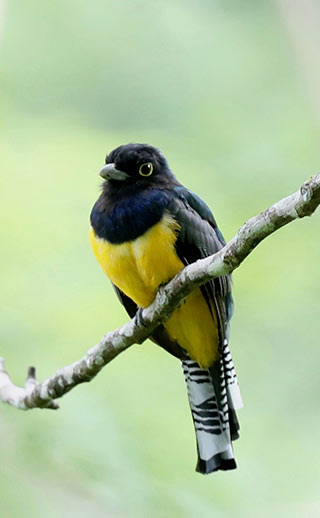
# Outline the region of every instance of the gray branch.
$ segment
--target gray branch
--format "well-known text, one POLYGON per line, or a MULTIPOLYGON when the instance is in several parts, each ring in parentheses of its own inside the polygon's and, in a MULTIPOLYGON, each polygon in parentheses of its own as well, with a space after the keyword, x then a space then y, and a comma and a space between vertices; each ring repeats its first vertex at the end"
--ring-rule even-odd
POLYGON ((258 215, 248 220, 226 246, 217 253, 211 256, 189 265, 178 273, 167 285, 159 290, 153 303, 142 312, 143 324, 133 319, 114 331, 108 332, 82 359, 60 369, 51 377, 40 383, 36 381, 35 368, 29 367, 25 388, 21 388, 14 385, 4 367, 4 360, 0 358, 0 400, 11 405, 24 410, 35 408, 58 408, 57 400, 77 385, 84 382, 89 382, 110 362, 122 352, 135 343, 141 343, 148 338, 159 324, 165 322, 185 297, 193 290, 209 280, 222 275, 229 274, 234 271, 261 241, 281 227, 296 219, 311 216, 320 204, 320 173, 303 184, 298 191, 276 203, 258 215))

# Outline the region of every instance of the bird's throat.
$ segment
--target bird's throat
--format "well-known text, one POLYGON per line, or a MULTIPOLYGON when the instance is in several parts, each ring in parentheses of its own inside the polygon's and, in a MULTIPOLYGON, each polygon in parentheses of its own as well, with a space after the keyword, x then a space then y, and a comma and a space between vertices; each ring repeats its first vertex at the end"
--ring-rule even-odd
POLYGON ((93 208, 91 215, 91 224, 97 236, 113 244, 120 244, 132 241, 142 236, 162 220, 169 198, 167 194, 162 191, 160 196, 156 188, 139 192, 129 192, 115 201, 105 193, 102 194, 93 208))

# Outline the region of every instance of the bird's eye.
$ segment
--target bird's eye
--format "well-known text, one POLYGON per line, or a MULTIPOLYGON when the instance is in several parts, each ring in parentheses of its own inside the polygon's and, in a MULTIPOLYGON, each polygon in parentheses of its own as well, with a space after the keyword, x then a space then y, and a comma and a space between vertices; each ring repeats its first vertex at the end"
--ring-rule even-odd
POLYGON ((151 175, 153 171, 153 164, 149 162, 150 163, 145 163, 140 166, 139 169, 139 174, 146 177, 151 175))

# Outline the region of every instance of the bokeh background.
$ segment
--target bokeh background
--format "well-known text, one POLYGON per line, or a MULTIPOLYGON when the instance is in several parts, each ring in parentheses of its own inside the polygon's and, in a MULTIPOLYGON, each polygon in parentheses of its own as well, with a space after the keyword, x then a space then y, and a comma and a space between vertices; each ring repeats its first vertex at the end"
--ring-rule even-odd
MULTIPOLYGON (((254 2, 247 1, 143 0, 58 0, 0 1, 1 59, 0 299, 0 352, 15 383, 23 384, 28 364, 36 364, 39 380, 53 374, 56 369, 81 357, 107 331, 124 323, 127 317, 88 247, 88 215, 100 189, 97 173, 108 150, 128 141, 148 142, 161 148, 178 178, 208 202, 228 240, 245 220, 299 187, 304 180, 319 170, 320 104, 320 4, 319 0, 254 2)), ((77 387, 62 400, 59 412, 35 410, 25 413, 4 405, 0 406, 0 515, 12 518, 107 517, 301 517, 320 514, 319 310, 320 274, 319 216, 292 223, 263 242, 234 275, 235 314, 233 319, 231 343, 246 407, 240 412, 242 437, 235 445, 238 470, 204 477, 194 472, 196 456, 194 435, 180 363, 149 342, 134 346, 111 363, 92 383, 77 387)))

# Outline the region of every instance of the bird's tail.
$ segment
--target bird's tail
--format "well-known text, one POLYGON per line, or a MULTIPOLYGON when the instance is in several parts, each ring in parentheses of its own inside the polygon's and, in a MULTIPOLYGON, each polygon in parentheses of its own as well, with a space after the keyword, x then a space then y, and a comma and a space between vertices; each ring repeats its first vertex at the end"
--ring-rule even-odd
POLYGON ((209 370, 201 369, 196 362, 188 359, 182 361, 183 369, 186 381, 190 406, 194 423, 197 441, 198 459, 196 471, 206 474, 219 470, 228 470, 237 468, 231 442, 239 437, 239 425, 235 409, 242 408, 242 401, 237 378, 227 340, 225 340, 222 352, 219 358, 209 370))

